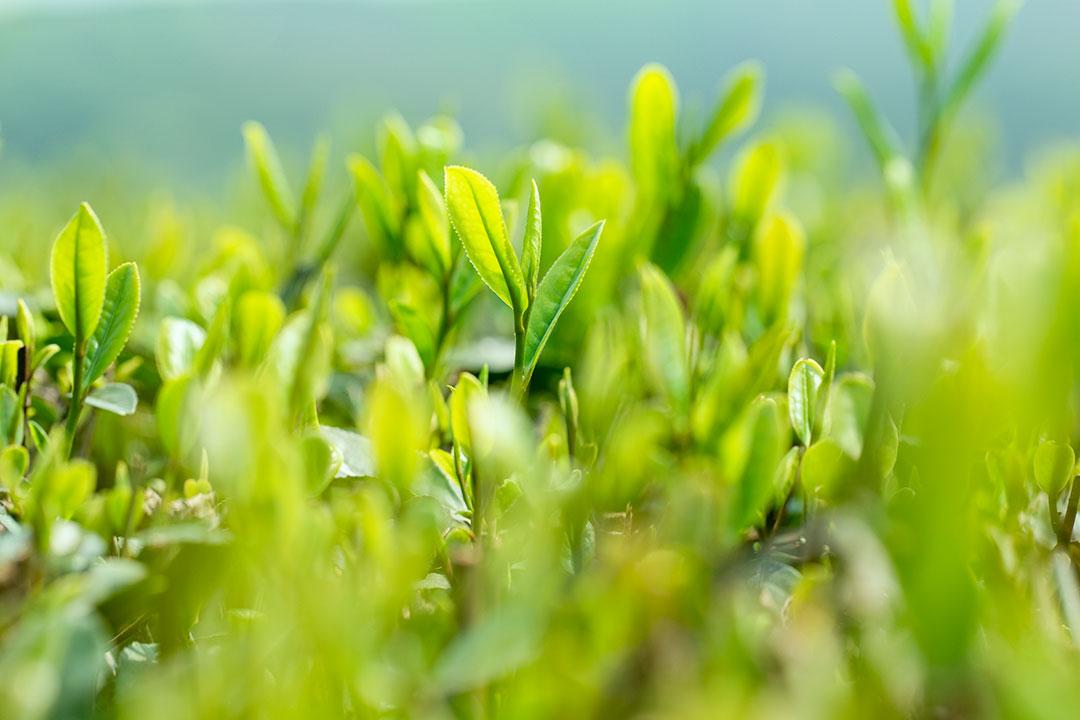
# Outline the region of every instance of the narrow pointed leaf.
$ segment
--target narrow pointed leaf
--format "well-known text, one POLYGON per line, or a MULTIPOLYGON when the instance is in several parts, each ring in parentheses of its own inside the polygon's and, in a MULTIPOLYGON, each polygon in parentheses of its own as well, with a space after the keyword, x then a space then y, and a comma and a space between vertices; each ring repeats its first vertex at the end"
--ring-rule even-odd
POLYGON ((530 315, 526 335, 524 355, 526 378, 530 377, 559 318, 578 290, 596 250, 604 225, 602 221, 593 225, 575 239, 555 261, 539 285, 530 315))
POLYGON ((808 447, 813 441, 812 433, 819 400, 818 395, 825 376, 824 370, 812 359, 800 359, 793 367, 788 380, 788 407, 791 424, 802 444, 808 447))
POLYGON ((418 207, 421 220, 428 239, 433 248, 433 254, 438 259, 444 274, 448 273, 452 264, 452 257, 449 233, 449 223, 445 203, 441 192, 427 173, 421 170, 418 174, 418 207))
POLYGON ((715 109, 701 140, 694 149, 692 161, 696 163, 706 160, 712 152, 726 140, 754 122, 759 114, 761 105, 761 90, 763 71, 761 65, 755 62, 748 62, 733 70, 728 81, 723 95, 715 109))
POLYGON ((84 387, 88 387, 96 380, 103 375, 107 368, 116 360, 130 336, 140 305, 140 278, 136 264, 128 262, 119 266, 108 276, 101 319, 88 346, 88 353, 89 360, 86 371, 84 387))
POLYGON ((536 182, 532 180, 530 199, 525 220, 526 223, 522 249, 522 270, 525 280, 529 298, 530 304, 535 296, 538 283, 542 249, 542 220, 539 190, 536 182))
POLYGON ((261 189, 277 220, 287 231, 293 232, 296 222, 295 203, 286 179, 276 150, 265 128, 259 122, 246 122, 242 129, 247 151, 261 189))
POLYGON ((682 413, 688 409, 690 374, 686 340, 686 322, 680 302, 673 287, 667 277, 655 265, 645 264, 639 271, 642 310, 644 314, 644 341, 647 367, 677 412, 682 413))

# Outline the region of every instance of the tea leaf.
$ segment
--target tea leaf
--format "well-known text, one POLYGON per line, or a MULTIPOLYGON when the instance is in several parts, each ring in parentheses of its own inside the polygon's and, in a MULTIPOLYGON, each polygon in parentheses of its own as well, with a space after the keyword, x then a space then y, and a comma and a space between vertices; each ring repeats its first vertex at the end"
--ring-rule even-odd
POLYGON ((52 247, 50 262, 50 277, 57 310, 65 326, 80 346, 94 333, 100 319, 105 298, 107 251, 104 231, 90 206, 84 202, 56 239, 52 247))
POLYGON ((644 338, 646 361, 675 411, 684 414, 689 406, 689 387, 690 375, 686 342, 686 325, 681 305, 669 280, 659 269, 650 264, 644 264, 639 270, 638 275, 641 291, 641 303, 644 314, 644 338))
POLYGON ((86 398, 86 404, 121 416, 125 416, 133 414, 137 408, 138 398, 134 388, 124 383, 108 383, 91 391, 86 398))
POLYGON ((1034 470, 1036 482, 1040 488, 1052 498, 1056 498, 1072 478, 1075 471, 1075 454, 1072 448, 1067 444, 1044 440, 1039 445, 1034 456, 1034 470))
POLYGON ((87 355, 89 359, 84 380, 84 387, 90 387, 119 356, 129 338, 139 310, 141 296, 139 272, 135 264, 129 262, 119 266, 108 275, 100 322, 88 344, 87 355))
POLYGON ((991 17, 980 34, 976 43, 964 60, 951 87, 948 91, 943 104, 945 114, 954 112, 965 100, 978 80, 985 72, 1001 44, 1006 29, 1021 5, 1015 0, 998 0, 994 7, 991 17))
POLYGON ((698 144, 694 147, 691 162, 696 164, 704 161, 726 140, 752 124, 760 113, 763 76, 763 68, 758 62, 748 62, 734 69, 727 80, 725 90, 713 113, 708 126, 698 144))
POLYGON ((802 229, 796 220, 788 214, 776 214, 765 221, 755 239, 753 253, 758 273, 757 294, 763 318, 767 323, 787 317, 789 304, 801 272, 806 243, 802 229))
POLYGON ((285 307, 276 295, 262 291, 250 290, 239 297, 233 319, 236 347, 235 351, 239 363, 246 367, 255 367, 265 358, 275 338, 283 325, 285 317, 285 307))
POLYGON ((336 477, 340 478, 357 477, 375 477, 374 456, 371 441, 367 438, 357 433, 343 429, 324 425, 320 425, 318 429, 322 435, 341 456, 342 461, 336 473, 336 477))
POLYGON ((467 168, 452 166, 445 170, 445 183, 446 201, 450 220, 461 241, 467 256, 480 277, 499 298, 517 314, 523 313, 528 303, 524 279, 518 260, 508 237, 496 188, 483 175, 467 168))
POLYGON ((540 269, 542 245, 542 221, 539 189, 534 179, 531 183, 531 193, 525 220, 526 224, 522 247, 522 270, 525 280, 530 305, 536 295, 540 269))
POLYGON ((792 427, 799 439, 805 447, 809 447, 814 439, 812 435, 814 420, 818 411, 819 392, 826 374, 817 363, 811 359, 799 359, 793 367, 788 382, 788 409, 792 427))
POLYGON ((631 166, 638 191, 648 201, 664 202, 675 185, 679 161, 676 137, 676 117, 678 100, 674 82, 666 68, 655 63, 644 67, 634 79, 631 90, 629 138, 631 166))
POLYGON ((167 317, 162 320, 158 335, 155 355, 159 373, 164 381, 176 378, 187 373, 193 368, 196 355, 206 340, 206 332, 194 322, 181 318, 167 317))
POLYGON ((732 211, 735 216, 754 226, 771 204, 777 192, 783 170, 783 165, 779 147, 771 142, 762 142, 753 145, 742 153, 736 166, 732 180, 732 211))
POLYGON ((348 167, 353 179, 357 203, 360 208, 369 237, 380 247, 392 257, 397 257, 401 250, 399 243, 401 228, 400 217, 391 197, 389 189, 384 179, 367 159, 357 154, 349 158, 348 167))
POLYGON ((296 225, 296 216, 295 203, 275 148, 265 128, 258 122, 250 121, 244 124, 242 131, 249 158, 264 196, 281 226, 291 233, 296 225))
POLYGON ((525 382, 532 375, 542 352, 561 315, 573 298, 581 284, 596 250, 604 225, 602 221, 593 225, 576 238, 554 262, 540 283, 529 317, 524 350, 525 368, 525 382))
POLYGON ((434 256, 439 260, 440 276, 448 275, 452 266, 452 256, 449 233, 449 219, 442 194, 426 172, 420 169, 418 184, 418 208, 426 235, 432 246, 434 256))
POLYGON ((838 74, 834 81, 835 87, 848 104, 883 173, 887 170, 894 159, 903 156, 897 133, 876 110, 859 78, 849 69, 838 74))

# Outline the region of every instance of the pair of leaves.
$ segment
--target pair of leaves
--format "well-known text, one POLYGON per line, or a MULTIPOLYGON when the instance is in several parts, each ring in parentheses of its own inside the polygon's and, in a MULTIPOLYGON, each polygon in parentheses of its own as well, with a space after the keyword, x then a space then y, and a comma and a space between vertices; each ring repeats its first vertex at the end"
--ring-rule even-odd
POLYGON ((835 342, 831 346, 825 369, 812 359, 806 358, 798 360, 794 365, 788 379, 788 407, 791 424, 797 436, 805 447, 809 447, 817 435, 825 431, 827 410, 830 398, 836 363, 836 347, 835 342))
POLYGON ((257 122, 249 121, 243 125, 242 132, 250 161, 263 194, 279 224, 288 232, 301 237, 310 221, 321 191, 329 156, 329 142, 324 138, 317 139, 313 149, 308 171, 298 205, 289 184, 276 149, 264 126, 257 122))
MULTIPOLYGON (((76 396, 85 393, 119 356, 130 336, 139 310, 141 293, 138 269, 134 263, 123 263, 106 276, 107 252, 105 234, 98 219, 88 204, 83 203, 59 235, 53 245, 50 259, 50 276, 57 309, 63 323, 75 339, 77 364, 84 353, 87 359, 80 387, 74 389, 76 396)), ((20 326, 25 325, 24 334, 30 336, 30 320, 20 320, 20 326)), ((121 407, 129 407, 128 397, 135 392, 129 388, 121 407)))
POLYGON ((496 188, 488 179, 474 170, 457 166, 445 169, 446 205, 452 225, 460 238, 468 258, 480 277, 499 298, 515 312, 515 332, 524 334, 521 357, 517 358, 526 385, 537 364, 541 354, 560 317, 578 290, 596 250, 604 225, 603 221, 595 223, 573 240, 538 283, 542 245, 542 218, 539 190, 533 182, 526 219, 526 226, 520 263, 509 239, 496 188))

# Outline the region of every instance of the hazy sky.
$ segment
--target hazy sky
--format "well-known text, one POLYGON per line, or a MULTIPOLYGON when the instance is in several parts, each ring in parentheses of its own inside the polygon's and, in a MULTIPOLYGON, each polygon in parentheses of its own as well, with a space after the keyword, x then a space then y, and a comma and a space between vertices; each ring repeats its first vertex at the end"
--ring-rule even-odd
MULTIPOLYGON (((318 129, 354 130, 394 106, 415 122, 442 108, 456 111, 473 147, 525 141, 551 117, 548 108, 560 97, 599 121, 589 141, 621 147, 626 87, 641 64, 654 59, 670 66, 688 107, 709 105, 722 74, 743 59, 758 58, 768 70, 767 115, 791 104, 816 104, 848 122, 831 87, 831 75, 843 65, 856 69, 903 133, 911 129, 912 80, 890 14, 891 0, 545 0, 416 0, 333 2, 102 2, 98 0, 0 1, 0 106, 0 128, 8 155, 28 163, 44 163, 68 156, 74 148, 103 157, 133 157, 183 179, 221 173, 240 158, 239 125, 248 118, 260 118, 285 145, 306 145, 318 129)), ((977 102, 999 117, 1010 166, 1049 140, 1080 135, 1080 1, 1032 0, 1021 12, 977 102)), ((955 34, 960 48, 971 38, 992 2, 988 0, 959 0, 955 34)))

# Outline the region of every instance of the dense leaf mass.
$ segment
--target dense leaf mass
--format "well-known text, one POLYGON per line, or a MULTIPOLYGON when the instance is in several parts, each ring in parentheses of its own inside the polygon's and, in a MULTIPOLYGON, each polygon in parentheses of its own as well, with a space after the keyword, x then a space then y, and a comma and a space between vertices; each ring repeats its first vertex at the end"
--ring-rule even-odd
POLYGON ((948 50, 949 2, 932 2, 929 14, 902 0, 892 3, 920 87, 917 134, 909 149, 852 72, 836 83, 878 165, 874 179, 847 182, 837 125, 805 114, 756 130, 766 69, 753 62, 734 69, 716 97, 682 103, 671 73, 650 64, 631 83, 623 158, 606 158, 548 137, 499 159, 468 154, 458 124, 442 115, 413 127, 394 114, 378 125, 374 157, 343 153, 318 139, 304 174, 280 158, 266 128, 245 124, 253 205, 211 234, 199 223, 211 210, 152 201, 149 213, 110 197, 62 213, 1 198, 0 392, 0 717, 93 718, 1064 717, 1080 706, 1080 598, 1076 463, 1080 296, 1080 152, 1064 148, 1033 164, 1027 181, 995 191, 983 178, 988 152, 956 127, 957 112, 993 56, 1014 8, 1002 1, 966 55, 948 50), (7 229, 36 233, 31 242, 7 243, 7 229))

